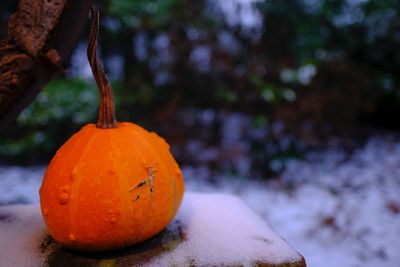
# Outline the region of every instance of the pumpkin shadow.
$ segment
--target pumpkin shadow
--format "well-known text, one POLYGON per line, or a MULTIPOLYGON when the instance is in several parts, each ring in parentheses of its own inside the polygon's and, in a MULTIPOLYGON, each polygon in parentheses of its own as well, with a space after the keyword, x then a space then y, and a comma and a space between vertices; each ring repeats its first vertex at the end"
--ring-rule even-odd
POLYGON ((174 220, 161 232, 149 239, 140 243, 121 249, 109 251, 97 252, 83 252, 61 247, 49 236, 44 238, 41 245, 41 252, 46 255, 45 266, 53 267, 52 266, 62 267, 79 266, 85 267, 88 266, 140 266, 150 261, 159 255, 165 252, 171 252, 181 243, 185 240, 185 234, 183 230, 183 224, 178 220, 174 220))

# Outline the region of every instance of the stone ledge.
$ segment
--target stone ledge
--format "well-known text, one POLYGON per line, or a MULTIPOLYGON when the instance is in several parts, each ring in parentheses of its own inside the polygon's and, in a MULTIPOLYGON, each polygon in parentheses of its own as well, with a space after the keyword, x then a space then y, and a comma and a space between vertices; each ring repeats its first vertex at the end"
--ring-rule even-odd
POLYGON ((297 252, 282 238, 271 229, 263 220, 252 211, 238 198, 231 195, 217 194, 186 193, 181 209, 166 229, 149 240, 122 250, 97 253, 83 253, 61 248, 46 232, 38 205, 28 205, 0 206, 0 262, 6 266, 143 266, 255 266, 278 267, 306 267, 305 259, 297 252))

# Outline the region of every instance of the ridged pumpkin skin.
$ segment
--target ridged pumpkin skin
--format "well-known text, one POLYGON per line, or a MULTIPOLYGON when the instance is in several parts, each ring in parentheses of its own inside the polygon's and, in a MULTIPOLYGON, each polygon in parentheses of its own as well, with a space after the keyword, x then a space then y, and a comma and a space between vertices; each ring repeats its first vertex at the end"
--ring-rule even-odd
POLYGON ((170 222, 180 206, 184 190, 184 185, 182 172, 171 154, 167 143, 160 137, 154 133, 149 132, 134 123, 119 123, 118 128, 104 129, 98 128, 93 124, 88 124, 70 138, 58 151, 48 166, 40 191, 40 202, 43 217, 50 235, 59 243, 66 247, 84 251, 97 251, 115 249, 134 244, 147 239, 161 231, 170 222))

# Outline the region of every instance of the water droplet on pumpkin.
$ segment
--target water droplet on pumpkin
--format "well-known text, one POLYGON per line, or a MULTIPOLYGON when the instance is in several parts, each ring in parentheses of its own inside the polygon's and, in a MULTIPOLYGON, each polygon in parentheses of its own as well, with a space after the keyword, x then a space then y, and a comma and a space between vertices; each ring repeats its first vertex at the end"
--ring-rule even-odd
POLYGON ((60 193, 58 197, 58 200, 59 204, 64 205, 66 205, 69 199, 69 197, 67 193, 60 193))
POLYGON ((76 238, 74 234, 70 233, 69 236, 70 241, 76 241, 76 238))
POLYGON ((110 217, 110 221, 113 225, 114 224, 118 221, 117 220, 115 216, 111 216, 113 217, 110 217))

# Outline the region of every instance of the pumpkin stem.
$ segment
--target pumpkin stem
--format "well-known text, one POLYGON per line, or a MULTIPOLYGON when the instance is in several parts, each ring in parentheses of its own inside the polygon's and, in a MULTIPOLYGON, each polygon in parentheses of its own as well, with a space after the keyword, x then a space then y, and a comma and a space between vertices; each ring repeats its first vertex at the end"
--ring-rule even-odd
POLYGON ((111 86, 108 78, 105 72, 102 64, 98 56, 96 50, 99 31, 99 12, 97 8, 92 5, 91 13, 92 19, 89 40, 87 51, 88 58, 92 71, 94 77, 99 90, 100 101, 99 110, 98 120, 97 125, 98 128, 114 128, 118 127, 118 123, 116 119, 115 112, 114 100, 111 86))

